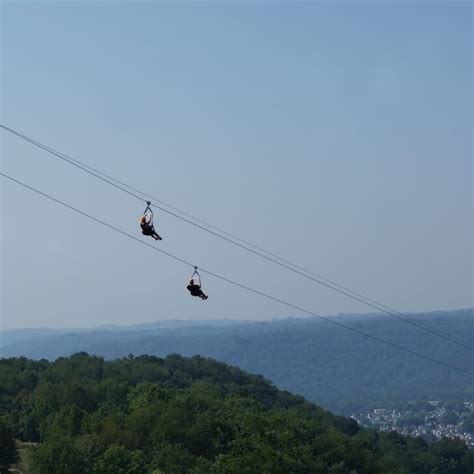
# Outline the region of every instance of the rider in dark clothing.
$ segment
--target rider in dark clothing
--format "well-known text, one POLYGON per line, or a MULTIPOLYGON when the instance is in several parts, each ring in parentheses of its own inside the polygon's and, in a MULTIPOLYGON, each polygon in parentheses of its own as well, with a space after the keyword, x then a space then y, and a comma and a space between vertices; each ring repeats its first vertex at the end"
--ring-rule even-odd
POLYGON ((208 299, 208 295, 206 295, 202 292, 200 284, 195 284, 193 278, 189 278, 189 283, 187 287, 188 291, 190 292, 192 296, 196 296, 201 298, 202 300, 206 300, 208 299))
POLYGON ((144 235, 153 237, 156 240, 162 240, 161 236, 156 232, 152 223, 152 222, 147 219, 146 215, 143 215, 140 220, 140 226, 142 230, 142 234, 144 235))

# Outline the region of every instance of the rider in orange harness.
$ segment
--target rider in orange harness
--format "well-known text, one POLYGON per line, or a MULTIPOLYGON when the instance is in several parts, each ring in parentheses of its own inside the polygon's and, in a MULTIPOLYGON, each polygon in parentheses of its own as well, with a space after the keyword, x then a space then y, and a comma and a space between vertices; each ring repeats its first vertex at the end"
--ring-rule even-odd
POLYGON ((140 219, 140 226, 142 230, 142 234, 144 235, 153 237, 156 240, 162 240, 161 236, 155 231, 153 223, 153 213, 150 207, 151 203, 150 201, 147 201, 147 206, 143 214, 140 219))

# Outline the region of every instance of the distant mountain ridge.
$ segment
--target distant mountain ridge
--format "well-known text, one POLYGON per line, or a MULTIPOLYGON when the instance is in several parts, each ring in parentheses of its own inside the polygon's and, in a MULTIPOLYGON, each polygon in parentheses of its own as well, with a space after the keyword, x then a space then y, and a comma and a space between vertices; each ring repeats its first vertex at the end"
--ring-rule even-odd
MULTIPOLYGON (((213 358, 265 376, 282 388, 302 395, 324 406, 343 413, 375 406, 385 406, 416 399, 438 399, 446 401, 474 400, 474 382, 468 377, 430 362, 390 348, 382 344, 313 318, 303 319, 291 318, 266 322, 210 321, 167 321, 129 327, 55 330, 24 330, 4 331, 0 338, 0 357, 24 356, 35 359, 53 359, 82 351, 112 359, 128 355, 150 354, 162 357, 172 353, 178 353, 184 356, 200 355, 213 358)), ((468 371, 474 368, 474 353, 388 316, 372 315, 340 315, 335 318, 364 332, 372 334, 468 371)), ((474 341, 474 309, 465 309, 456 311, 424 313, 410 316, 467 343, 474 341)))

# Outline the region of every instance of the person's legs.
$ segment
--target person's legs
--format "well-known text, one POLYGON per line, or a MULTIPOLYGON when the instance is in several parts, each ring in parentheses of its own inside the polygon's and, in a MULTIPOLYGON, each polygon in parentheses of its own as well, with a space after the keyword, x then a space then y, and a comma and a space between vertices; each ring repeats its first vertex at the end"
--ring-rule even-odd
POLYGON ((153 234, 153 233, 149 226, 142 226, 142 234, 146 236, 152 236, 153 234))
POLYGON ((162 240, 161 236, 157 233, 153 226, 151 226, 151 236, 156 240, 162 240))

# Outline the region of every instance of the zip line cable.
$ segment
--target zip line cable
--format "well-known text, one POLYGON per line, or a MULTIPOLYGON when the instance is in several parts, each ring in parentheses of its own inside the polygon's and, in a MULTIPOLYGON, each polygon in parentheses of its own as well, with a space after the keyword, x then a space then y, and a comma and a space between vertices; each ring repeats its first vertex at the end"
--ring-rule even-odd
POLYGON ((152 203, 152 206, 166 213, 249 252, 312 281, 333 290, 350 298, 427 332, 474 352, 474 347, 463 341, 456 338, 425 323, 421 323, 401 313, 332 281, 318 275, 278 256, 256 246, 205 222, 158 199, 110 176, 79 161, 0 123, 1 128, 38 147, 64 161, 131 196, 141 201, 146 200, 136 193, 158 202, 186 216, 250 246, 255 247, 253 249, 220 234, 158 205, 152 203))
MULTIPOLYGON (((283 259, 277 256, 274 256, 283 262, 287 262, 296 268, 300 268, 307 273, 315 275, 319 278, 332 284, 325 283, 317 279, 303 273, 256 251, 246 247, 200 225, 193 222, 155 204, 151 205, 179 219, 256 255, 313 281, 336 291, 364 304, 421 329, 431 333, 474 352, 474 347, 460 340, 456 339, 444 332, 412 319, 404 316, 401 312, 394 310, 338 284, 283 259)), ((0 127, 46 151, 66 162, 80 169, 126 193, 140 200, 145 200, 133 192, 128 191, 125 187, 137 192, 149 198, 151 198, 195 220, 202 222, 209 227, 213 227, 221 232, 226 233, 218 228, 209 224, 163 202, 150 195, 145 193, 99 171, 77 160, 35 140, 23 134, 4 125, 0 124, 0 127)), ((258 247, 246 242, 231 234, 227 234, 241 241, 258 249, 258 247)), ((269 255, 273 254, 262 249, 262 251, 269 255)))
MULTIPOLYGON (((305 313, 352 332, 384 344, 392 348, 402 351, 464 374, 474 378, 474 373, 468 371, 454 366, 450 364, 401 346, 374 335, 369 334, 357 329, 332 319, 318 314, 306 309, 243 284, 235 281, 206 269, 199 267, 200 271, 215 278, 233 285, 298 311, 305 313)), ((195 269, 195 265, 183 259, 152 245, 98 218, 76 208, 58 199, 4 173, 0 171, 0 175, 9 180, 54 202, 117 232, 169 257, 195 269)))
MULTIPOLYGON (((267 251, 261 248, 261 250, 269 255, 274 256, 280 260, 328 282, 328 284, 303 273, 251 249, 244 246, 197 224, 155 204, 151 205, 179 219, 256 255, 322 285, 389 315, 440 337, 474 352, 474 347, 460 340, 455 339, 450 335, 427 324, 423 324, 406 316, 401 313, 371 299, 331 281, 267 251), (336 288, 333 285, 340 288, 336 288)), ((25 135, 4 125, 0 124, 0 127, 46 151, 66 162, 73 165, 97 178, 134 197, 140 200, 145 200, 133 192, 128 191, 125 187, 163 204, 195 220, 199 221, 251 246, 258 249, 260 248, 199 219, 152 196, 126 184, 69 156, 64 154, 25 135)))

